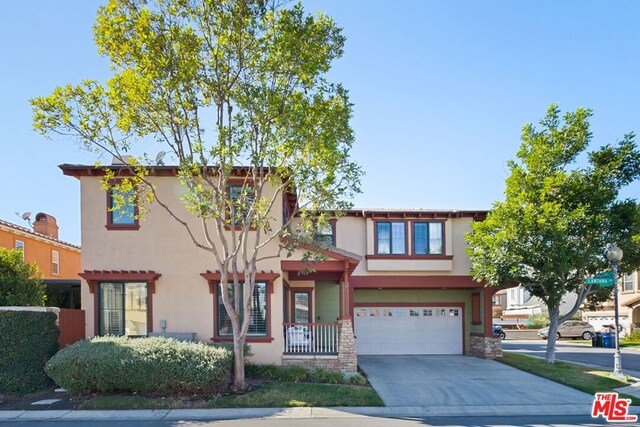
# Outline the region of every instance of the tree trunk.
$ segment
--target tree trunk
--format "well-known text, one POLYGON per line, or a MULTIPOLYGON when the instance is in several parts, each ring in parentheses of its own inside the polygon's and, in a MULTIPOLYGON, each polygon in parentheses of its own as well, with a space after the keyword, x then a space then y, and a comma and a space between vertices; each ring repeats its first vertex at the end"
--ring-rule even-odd
POLYGON ((237 392, 242 391, 246 389, 246 385, 244 363, 244 344, 245 340, 240 338, 238 335, 234 335, 234 368, 233 387, 233 391, 237 392))
POLYGON ((558 324, 559 316, 559 305, 556 304, 548 306, 549 318, 550 322, 547 343, 547 347, 545 357, 545 363, 554 363, 555 359, 555 355, 556 347, 558 324))

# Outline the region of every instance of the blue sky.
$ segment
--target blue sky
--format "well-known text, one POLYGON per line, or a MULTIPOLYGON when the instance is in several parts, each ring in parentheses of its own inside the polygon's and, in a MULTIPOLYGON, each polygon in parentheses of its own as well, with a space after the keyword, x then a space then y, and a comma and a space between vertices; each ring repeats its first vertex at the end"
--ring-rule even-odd
MULTIPOLYGON (((344 57, 332 68, 331 77, 349 89, 355 112, 352 124, 357 136, 353 156, 364 168, 363 194, 355 199, 356 207, 487 209, 503 194, 507 160, 514 158, 520 142, 520 131, 526 122, 537 122, 554 101, 565 111, 581 106, 592 108, 593 149, 620 139, 629 131, 640 132, 640 28, 637 24, 640 2, 562 1, 372 1, 319 0, 302 2, 310 13, 321 10, 334 17, 347 37, 344 57)), ((108 63, 97 54, 90 31, 100 1, 16 1, 5 4, 0 19, 0 51, 4 60, 0 72, 0 160, 0 219, 22 223, 13 212, 44 211, 57 217, 62 240, 80 244, 79 181, 62 175, 58 163, 94 163, 96 156, 81 150, 72 140, 60 137, 49 141, 32 131, 30 97, 48 95, 55 86, 91 78, 103 80, 109 76, 108 63)), ((640 191, 639 182, 625 189, 623 197, 636 197, 640 191)))

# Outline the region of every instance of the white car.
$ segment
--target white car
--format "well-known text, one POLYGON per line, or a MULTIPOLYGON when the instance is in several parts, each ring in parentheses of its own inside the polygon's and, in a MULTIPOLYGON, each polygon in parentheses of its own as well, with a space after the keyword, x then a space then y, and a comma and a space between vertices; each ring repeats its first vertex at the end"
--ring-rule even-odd
MULTIPOLYGON (((581 338, 585 340, 590 340, 595 334, 595 328, 587 322, 581 321, 575 321, 569 320, 559 326, 557 332, 557 339, 564 338, 581 338)), ((539 337, 543 339, 547 339, 549 334, 549 327, 545 327, 537 331, 539 337)))

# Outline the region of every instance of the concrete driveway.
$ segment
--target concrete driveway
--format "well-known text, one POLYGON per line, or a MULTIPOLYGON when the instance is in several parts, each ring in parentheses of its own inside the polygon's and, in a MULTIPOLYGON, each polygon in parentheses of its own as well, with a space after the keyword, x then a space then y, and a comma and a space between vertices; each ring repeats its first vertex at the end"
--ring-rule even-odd
POLYGON ((551 405, 591 405, 593 396, 518 370, 495 361, 485 360, 467 356, 435 356, 409 355, 407 356, 358 356, 358 364, 368 377, 370 382, 387 406, 485 406, 508 405, 538 406, 551 405))

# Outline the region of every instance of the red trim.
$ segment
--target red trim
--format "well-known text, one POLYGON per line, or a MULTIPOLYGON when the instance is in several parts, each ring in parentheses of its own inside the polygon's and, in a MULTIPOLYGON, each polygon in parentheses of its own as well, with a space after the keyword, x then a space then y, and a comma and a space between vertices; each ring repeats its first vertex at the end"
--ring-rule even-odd
MULTIPOLYGON (((320 253, 340 261, 344 260, 349 261, 353 265, 351 270, 353 271, 360 261, 360 259, 356 258, 334 251, 329 248, 324 247, 320 247, 320 245, 309 242, 294 239, 290 237, 282 237, 280 242, 287 244, 293 244, 300 248, 315 252, 320 253)), ((289 262, 294 262, 292 261, 281 261, 282 263, 289 262)), ((331 262, 329 261, 323 261, 326 262, 331 262)))
POLYGON ((344 261, 332 261, 334 260, 326 261, 315 262, 295 261, 287 261, 283 260, 281 263, 281 268, 283 271, 294 272, 298 272, 310 269, 313 272, 344 272, 344 261))
MULTIPOLYGON (((117 230, 130 231, 139 230, 140 226, 139 221, 139 209, 136 201, 134 207, 134 224, 116 224, 112 222, 112 214, 115 213, 109 209, 113 208, 111 204, 112 200, 111 196, 112 188, 109 188, 106 192, 106 199, 107 197, 106 205, 107 221, 105 227, 108 230, 117 230)), ((124 179, 118 178, 110 181, 110 185, 116 184, 122 181, 124 179)), ((136 192, 136 199, 137 201, 137 190, 136 192)))
POLYGON ((363 303, 355 303, 353 307, 449 307, 460 308, 462 311, 461 322, 462 320, 462 354, 466 354, 466 323, 465 319, 466 313, 466 304, 463 302, 417 302, 413 303, 397 302, 373 303, 361 302, 363 303))
POLYGON ((474 281, 471 276, 438 275, 430 276, 351 276, 350 281, 354 288, 405 288, 409 289, 418 288, 453 289, 475 289, 482 288, 484 284, 474 281))
MULTIPOLYGON (((256 337, 246 336, 246 342, 260 343, 273 342, 272 329, 273 315, 272 311, 271 296, 274 292, 274 282, 281 274, 270 272, 271 273, 261 272, 256 274, 255 282, 266 282, 267 288, 267 311, 268 315, 267 328, 267 336, 263 337, 256 337)), ((212 321, 213 327, 213 336, 210 341, 219 342, 232 342, 234 337, 224 336, 219 336, 216 323, 216 314, 217 306, 216 293, 217 283, 221 281, 222 276, 220 272, 212 272, 208 270, 206 273, 199 274, 207 280, 209 291, 212 295, 213 301, 213 317, 212 321)), ((244 283, 244 273, 238 273, 238 280, 244 283)), ((233 280, 232 275, 228 273, 226 278, 233 280)))
MULTIPOLYGON (((273 272, 268 273, 264 272, 256 272, 256 281, 267 282, 271 283, 281 275, 273 272)), ((199 274, 208 281, 214 281, 216 282, 221 281, 222 276, 220 272, 212 272, 207 269, 207 272, 199 274)), ((238 273, 238 280, 244 282, 245 278, 244 273, 238 273)), ((233 277, 232 273, 227 273, 227 281, 232 281, 233 277)))
POLYGON ((100 282, 146 282, 147 286, 147 313, 148 321, 147 328, 148 332, 153 332, 153 299, 152 295, 155 294, 155 282, 162 275, 153 271, 128 271, 122 270, 118 271, 114 270, 107 271, 95 270, 85 270, 84 272, 77 274, 81 277, 88 283, 90 294, 94 294, 94 334, 96 337, 99 333, 99 296, 97 292, 98 288, 97 284, 100 282))
POLYGON ((388 254, 382 255, 371 254, 369 255, 365 255, 366 259, 402 259, 425 260, 452 260, 454 256, 450 255, 386 255, 388 254))
MULTIPOLYGON (((271 336, 265 337, 255 337, 247 336, 245 342, 250 343, 269 343, 275 340, 271 336)), ((209 339, 213 342, 233 342, 233 337, 221 337, 217 335, 209 339)), ((270 328, 270 322, 269 325, 269 330, 270 328)))
POLYGON ((472 318, 472 322, 471 320, 472 325, 478 325, 482 324, 481 315, 480 294, 481 293, 477 292, 472 294, 472 314, 471 312, 472 318))
POLYGON ((309 311, 308 315, 309 317, 307 322, 294 322, 295 323, 313 323, 314 319, 313 306, 313 295, 314 287, 294 287, 290 289, 290 307, 291 315, 290 319, 292 319, 295 321, 295 293, 307 293, 309 302, 309 311))
POLYGON ((470 217, 479 220, 484 220, 486 217, 489 211, 484 210, 478 211, 458 211, 454 210, 432 211, 400 210, 393 211, 359 210, 342 211, 345 216, 354 217, 390 219, 414 219, 432 219, 453 218, 470 217))

